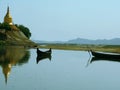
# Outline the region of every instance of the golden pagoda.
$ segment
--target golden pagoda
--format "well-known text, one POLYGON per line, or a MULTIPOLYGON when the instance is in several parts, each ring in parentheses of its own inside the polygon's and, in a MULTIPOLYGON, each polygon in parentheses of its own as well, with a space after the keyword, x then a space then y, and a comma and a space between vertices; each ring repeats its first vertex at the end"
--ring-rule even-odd
POLYGON ((12 16, 10 15, 9 6, 8 6, 6 15, 5 15, 4 19, 4 23, 6 23, 10 25, 13 25, 12 20, 12 16))
POLYGON ((11 29, 11 30, 15 30, 18 31, 19 30, 13 23, 12 16, 10 14, 9 6, 8 6, 6 15, 5 15, 4 19, 4 23, 6 23, 10 25, 11 29))

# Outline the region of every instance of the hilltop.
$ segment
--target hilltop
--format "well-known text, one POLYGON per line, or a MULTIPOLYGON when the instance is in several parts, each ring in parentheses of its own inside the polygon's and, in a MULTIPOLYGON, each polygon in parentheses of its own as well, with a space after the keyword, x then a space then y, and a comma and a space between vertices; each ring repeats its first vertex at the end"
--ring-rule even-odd
POLYGON ((0 30, 1 31, 3 32, 0 32, 0 37, 2 34, 2 37, 3 35, 5 40, 2 40, 0 41, 6 45, 19 45, 30 46, 31 47, 36 45, 33 41, 29 40, 21 31, 10 31, 0 30))
POLYGON ((68 43, 75 44, 88 44, 101 45, 120 45, 120 38, 106 39, 99 39, 93 40, 80 38, 75 38, 77 39, 73 39, 66 42, 68 43))
POLYGON ((4 22, 2 23, 0 23, 0 44, 11 45, 22 45, 32 47, 38 45, 29 39, 31 35, 30 30, 26 27, 22 25, 14 24, 13 21, 11 14, 10 16, 10 11, 8 6, 7 11, 7 12, 5 16, 4 17, 4 22))

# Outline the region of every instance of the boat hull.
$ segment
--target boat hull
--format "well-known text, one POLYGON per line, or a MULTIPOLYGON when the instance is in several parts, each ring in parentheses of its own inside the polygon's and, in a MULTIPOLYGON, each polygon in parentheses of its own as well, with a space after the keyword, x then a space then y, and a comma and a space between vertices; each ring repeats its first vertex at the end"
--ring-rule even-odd
POLYGON ((104 53, 100 52, 90 51, 93 57, 103 58, 107 58, 120 59, 120 54, 110 53, 111 54, 107 53, 104 53))

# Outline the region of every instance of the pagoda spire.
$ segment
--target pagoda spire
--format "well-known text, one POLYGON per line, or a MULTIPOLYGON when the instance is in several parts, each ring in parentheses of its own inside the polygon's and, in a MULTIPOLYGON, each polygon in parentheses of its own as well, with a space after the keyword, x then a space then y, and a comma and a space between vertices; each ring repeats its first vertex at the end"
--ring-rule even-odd
POLYGON ((9 5, 7 8, 7 15, 10 15, 9 9, 9 5))
POLYGON ((12 16, 10 14, 9 5, 7 8, 7 12, 4 18, 4 23, 6 23, 10 25, 14 24, 12 22, 12 16))

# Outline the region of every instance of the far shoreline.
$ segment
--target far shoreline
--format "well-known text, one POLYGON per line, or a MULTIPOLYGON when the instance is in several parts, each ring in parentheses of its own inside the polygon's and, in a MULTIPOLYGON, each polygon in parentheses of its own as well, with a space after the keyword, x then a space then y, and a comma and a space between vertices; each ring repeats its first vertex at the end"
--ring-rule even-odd
POLYGON ((1 43, 0 47, 18 47, 30 49, 37 49, 35 48, 44 49, 49 49, 50 48, 60 50, 67 50, 82 51, 86 51, 90 50, 104 52, 119 53, 120 53, 120 45, 100 45, 86 44, 53 44, 55 43, 47 44, 39 44, 35 43, 27 44, 17 44, 17 43, 13 45, 14 44, 4 44, 6 43, 2 44, 1 43))
POLYGON ((86 51, 91 50, 105 52, 119 53, 120 53, 120 45, 99 45, 85 44, 38 44, 38 48, 43 48, 48 49, 49 48, 63 50, 73 50, 80 51, 78 50, 82 51, 86 51))

